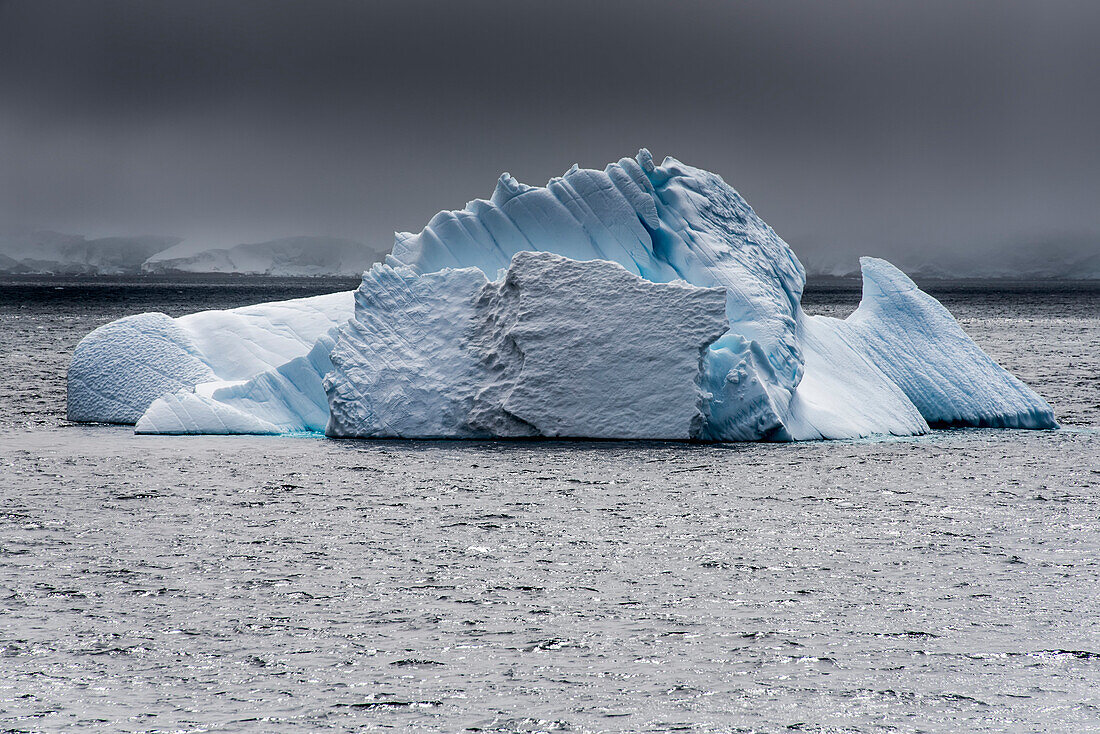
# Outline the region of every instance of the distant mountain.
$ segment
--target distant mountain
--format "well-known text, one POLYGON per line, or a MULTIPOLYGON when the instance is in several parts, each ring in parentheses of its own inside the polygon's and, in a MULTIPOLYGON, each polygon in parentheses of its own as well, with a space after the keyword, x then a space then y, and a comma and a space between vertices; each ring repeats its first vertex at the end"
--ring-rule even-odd
POLYGON ((958 248, 950 252, 936 247, 931 255, 919 249, 859 253, 809 247, 796 249, 809 275, 855 277, 859 275, 858 255, 869 254, 885 258, 911 276, 916 278, 951 279, 955 278, 1002 279, 1100 280, 1100 238, 1068 237, 1049 241, 1032 241, 996 246, 958 248))
POLYGON ((223 273, 276 276, 298 276, 359 275, 386 255, 353 240, 330 237, 310 236, 290 237, 262 242, 239 244, 227 247, 207 247, 175 237, 158 236, 110 237, 90 239, 81 236, 48 231, 0 236, 0 274, 90 275, 183 274, 223 273))
POLYGON ((255 243, 241 244, 226 248, 214 248, 195 251, 188 243, 154 254, 142 266, 143 271, 149 273, 230 273, 250 275, 287 276, 360 275, 386 254, 371 249, 361 242, 333 237, 300 236, 255 243))
MULTIPOLYGON (((48 231, 0 236, 0 274, 107 275, 168 274, 232 274, 266 276, 358 276, 388 254, 354 240, 322 236, 296 236, 260 242, 210 247, 204 243, 157 235, 94 238, 48 231)), ((865 252, 808 243, 795 249, 809 276, 859 277, 858 256, 871 255, 884 258, 915 278, 1041 279, 1100 280, 1100 239, 1078 236, 988 246, 962 247, 946 252, 944 248, 871 248, 865 252)))
POLYGON ((180 242, 180 238, 149 235, 143 236, 88 239, 82 236, 44 231, 0 237, 0 273, 50 274, 77 275, 87 274, 114 275, 140 273, 143 263, 151 256, 180 242))
POLYGON ((25 272, 25 268, 20 261, 0 253, 0 273, 18 273, 25 272))

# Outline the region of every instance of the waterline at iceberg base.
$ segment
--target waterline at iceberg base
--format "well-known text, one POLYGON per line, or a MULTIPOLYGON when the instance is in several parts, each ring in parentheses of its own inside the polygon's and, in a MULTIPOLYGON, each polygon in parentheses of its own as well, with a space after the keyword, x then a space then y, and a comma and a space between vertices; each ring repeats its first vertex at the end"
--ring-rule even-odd
POLYGON ((1056 429, 1052 407, 978 348, 945 308, 885 260, 862 258, 863 300, 846 320, 805 314, 800 305, 806 273, 789 246, 718 176, 667 157, 659 167, 645 149, 600 171, 576 168, 538 188, 502 175, 491 198, 437 214, 419 234, 399 233, 387 261, 367 271, 357 291, 170 318, 156 313, 126 317, 91 332, 77 345, 68 373, 69 420, 136 424, 137 433, 289 433, 312 431, 338 437, 409 438, 559 437, 706 440, 809 440, 926 433, 930 425, 1056 429))

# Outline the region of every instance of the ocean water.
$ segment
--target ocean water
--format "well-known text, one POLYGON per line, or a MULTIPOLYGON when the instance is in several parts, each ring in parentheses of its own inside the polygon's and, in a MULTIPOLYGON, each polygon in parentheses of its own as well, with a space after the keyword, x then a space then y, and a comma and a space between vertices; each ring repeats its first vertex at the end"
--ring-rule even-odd
MULTIPOLYGON (((241 280, 122 283, 20 280, 0 282, 0 731, 397 731, 737 732, 1100 731, 1100 289, 1077 285, 940 284, 933 290, 980 345, 1054 404, 1063 431, 955 430, 917 438, 797 444, 695 445, 655 443, 362 442, 312 438, 135 436, 124 427, 70 425, 64 421, 64 375, 70 350, 85 332, 120 315, 146 310, 180 313, 351 287, 352 283, 241 280)), ((808 311, 843 316, 858 303, 858 290, 838 285, 807 292, 808 311)))

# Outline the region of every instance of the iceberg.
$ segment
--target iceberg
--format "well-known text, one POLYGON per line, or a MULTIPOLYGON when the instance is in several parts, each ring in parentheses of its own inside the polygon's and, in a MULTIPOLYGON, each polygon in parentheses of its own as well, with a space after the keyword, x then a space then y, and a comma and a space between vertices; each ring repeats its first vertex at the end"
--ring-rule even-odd
POLYGON ((402 266, 379 265, 366 274, 355 296, 355 317, 339 330, 339 338, 330 355, 334 369, 324 380, 330 415, 327 426, 332 435, 372 435, 458 437, 477 383, 474 361, 468 356, 468 332, 475 317, 473 300, 488 281, 484 273, 476 268, 445 270, 420 276, 402 266))
POLYGON ((74 420, 137 423, 138 432, 195 433, 324 431, 333 437, 562 437, 788 441, 919 434, 940 426, 1057 428, 1051 406, 981 351, 942 306, 886 261, 863 258, 864 294, 860 307, 846 320, 806 314, 800 307, 806 272, 790 248, 720 176, 667 158, 659 167, 644 149, 599 171, 575 167, 542 187, 527 186, 503 173, 492 196, 434 216, 420 233, 397 233, 392 253, 365 273, 357 292, 168 318, 157 314, 129 317, 97 329, 78 345, 69 372, 69 417, 74 420))
POLYGON ((706 394, 701 387, 702 364, 707 347, 729 329, 724 288, 702 288, 680 281, 664 284, 649 282, 617 264, 601 260, 581 262, 546 253, 517 252, 505 276, 481 291, 477 305, 480 324, 473 342, 479 363, 487 369, 490 380, 475 396, 472 424, 487 435, 603 438, 700 439, 705 423, 706 394))

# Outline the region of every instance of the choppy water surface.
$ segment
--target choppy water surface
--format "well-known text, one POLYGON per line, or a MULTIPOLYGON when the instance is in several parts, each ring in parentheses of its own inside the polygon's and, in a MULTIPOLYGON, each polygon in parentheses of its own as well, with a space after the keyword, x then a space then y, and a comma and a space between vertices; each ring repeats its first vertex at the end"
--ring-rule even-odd
MULTIPOLYGON (((1067 429, 1056 432, 948 431, 917 439, 784 445, 699 446, 655 443, 360 442, 258 437, 134 437, 126 428, 71 426, 63 421, 66 355, 87 330, 125 313, 156 308, 171 313, 315 293, 317 282, 239 283, 229 288, 167 282, 117 290, 61 284, 0 284, 0 727, 11 731, 339 731, 384 729, 442 731, 1100 731, 1100 291, 955 288, 937 293, 981 345, 1050 400, 1067 429)), ((843 316, 859 295, 842 289, 809 293, 809 310, 843 316)))

